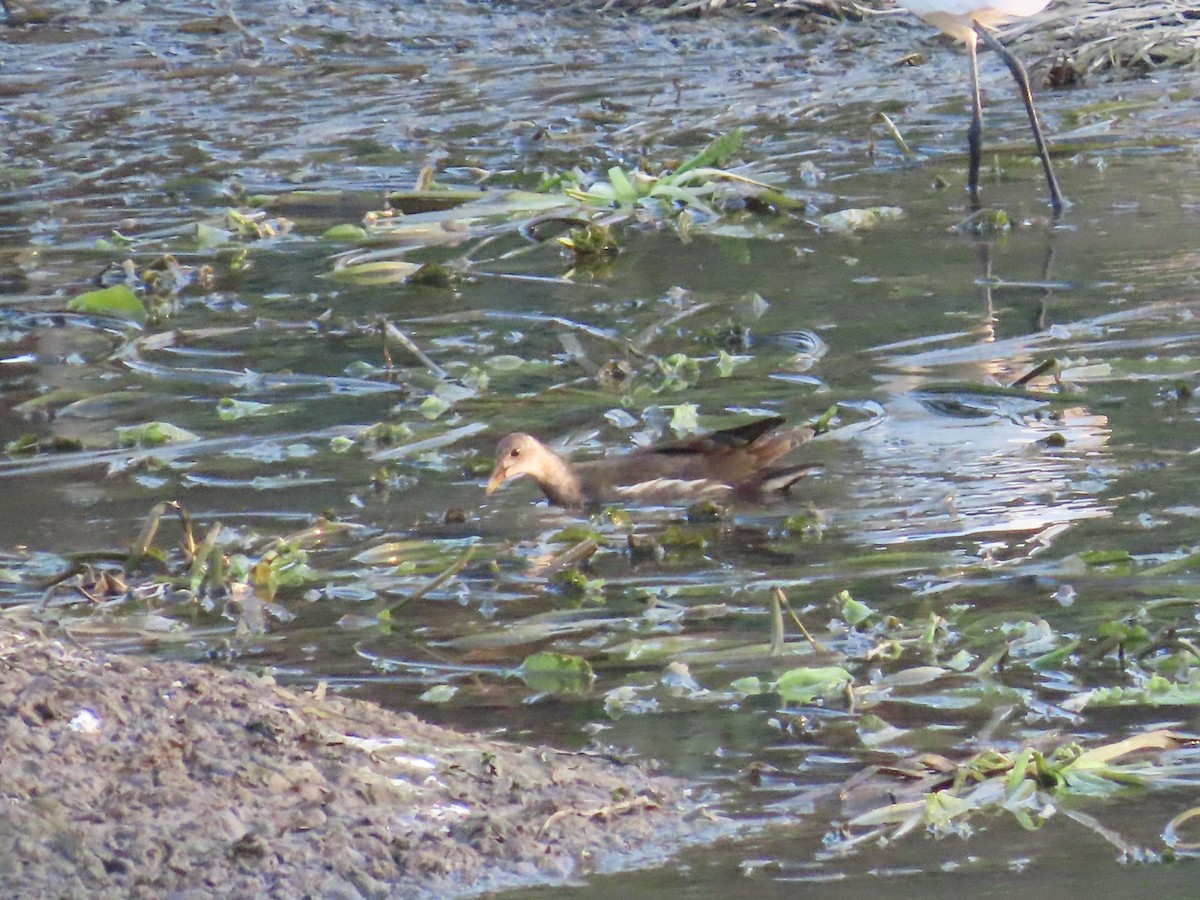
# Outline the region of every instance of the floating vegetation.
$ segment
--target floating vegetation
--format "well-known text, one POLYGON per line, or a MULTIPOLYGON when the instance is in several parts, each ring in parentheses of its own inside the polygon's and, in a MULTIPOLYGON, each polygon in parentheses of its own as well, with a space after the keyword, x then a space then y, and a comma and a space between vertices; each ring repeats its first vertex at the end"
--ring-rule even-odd
POLYGON ((115 316, 129 319, 139 324, 144 323, 149 315, 146 308, 139 298, 127 287, 123 285, 114 286, 80 294, 67 303, 67 309, 71 311, 115 316))
MULTIPOLYGON (((389 196, 393 203, 420 211, 406 212, 395 207, 366 216, 365 244, 391 244, 391 249, 350 251, 336 258, 333 277, 358 284, 380 284, 396 282, 446 284, 456 272, 446 267, 444 279, 431 279, 429 265, 398 258, 411 252, 474 243, 480 247, 507 235, 524 235, 537 243, 543 225, 569 226, 567 233, 555 236, 556 243, 570 251, 577 267, 607 260, 616 254, 620 243, 613 226, 630 221, 674 227, 681 235, 719 226, 724 219, 723 209, 752 198, 761 208, 792 209, 803 207, 803 202, 734 170, 721 168, 717 165, 737 154, 743 133, 738 128, 717 138, 696 155, 673 168, 655 172, 612 165, 602 177, 591 177, 576 169, 550 176, 537 191, 466 191, 433 187, 389 196)), ((471 249, 455 261, 456 266, 474 268, 471 249)), ((349 238, 350 229, 336 231, 339 239, 349 238)))
MULTIPOLYGON (((1026 746, 1012 754, 988 749, 959 764, 930 754, 877 771, 873 778, 895 777, 890 791, 899 796, 917 795, 915 799, 903 799, 855 816, 827 840, 828 852, 840 854, 856 851, 869 842, 893 842, 919 829, 937 836, 970 834, 974 820, 1000 812, 1008 812, 1026 829, 1035 830, 1077 796, 1101 797, 1182 777, 1194 779, 1197 768, 1197 740, 1165 730, 1155 730, 1086 750, 1073 741, 1045 751, 1026 746)), ((1069 815, 1115 845, 1123 855, 1151 859, 1151 855, 1133 846, 1091 818, 1069 815)), ((860 779, 846 789, 851 794, 867 789, 868 781, 860 779)))
POLYGON ((581 693, 588 689, 596 677, 590 665, 581 657, 549 652, 543 652, 528 656, 514 672, 527 685, 535 691, 553 693, 581 693))
POLYGON ((903 210, 897 207, 874 207, 870 208, 857 208, 845 209, 823 215, 814 222, 818 228, 834 233, 846 234, 873 229, 883 222, 897 220, 903 216, 903 210))

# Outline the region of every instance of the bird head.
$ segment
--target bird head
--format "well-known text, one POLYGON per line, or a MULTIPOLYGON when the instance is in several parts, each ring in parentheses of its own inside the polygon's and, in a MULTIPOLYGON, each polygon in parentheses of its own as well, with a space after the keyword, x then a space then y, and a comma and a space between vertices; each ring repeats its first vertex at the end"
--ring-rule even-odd
POLYGON ((524 433, 514 433, 506 436, 498 443, 496 451, 496 463, 486 487, 486 493, 490 495, 505 481, 528 475, 536 475, 540 470, 540 459, 546 449, 533 437, 524 433))

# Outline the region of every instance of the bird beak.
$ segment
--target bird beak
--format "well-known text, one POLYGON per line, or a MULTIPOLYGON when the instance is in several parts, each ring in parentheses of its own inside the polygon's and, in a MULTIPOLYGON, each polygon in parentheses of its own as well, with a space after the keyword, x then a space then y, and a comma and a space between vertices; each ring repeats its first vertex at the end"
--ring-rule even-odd
POLYGON ((490 477, 485 489, 485 494, 490 495, 499 488, 501 484, 505 481, 507 476, 505 470, 501 465, 497 464, 490 477))

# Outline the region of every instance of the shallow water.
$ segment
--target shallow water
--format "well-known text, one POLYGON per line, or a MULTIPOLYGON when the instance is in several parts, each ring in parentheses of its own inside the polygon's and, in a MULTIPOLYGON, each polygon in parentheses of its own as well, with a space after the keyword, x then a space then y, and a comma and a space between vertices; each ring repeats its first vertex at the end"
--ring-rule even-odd
MULTIPOLYGON (((1107 623, 1136 614, 1151 629, 1196 630, 1191 571, 1145 572, 1195 546, 1198 425, 1194 344, 1200 339, 1195 290, 1199 116, 1190 75, 1045 95, 1047 126, 1073 149, 1056 160, 1072 211, 1051 228, 1036 165, 1010 153, 985 174, 984 195, 1019 225, 985 241, 952 230, 963 218, 963 58, 934 41, 915 71, 890 65, 925 33, 891 22, 839 25, 805 39, 756 19, 651 25, 463 4, 279 7, 222 20, 217 9, 127 2, 6 31, 0 169, 0 435, 79 438, 83 451, 0 460, 0 566, 5 604, 33 603, 67 552, 129 544, 156 502, 179 499, 202 532, 219 521, 233 550, 254 553, 326 512, 353 526, 312 546, 313 582, 282 590, 257 623, 217 599, 195 602, 172 592, 95 606, 61 594, 52 609, 121 648, 273 666, 288 680, 330 685, 438 721, 561 746, 611 749, 712 787, 715 807, 758 825, 744 841, 685 856, 660 872, 602 877, 578 893, 697 896, 746 889, 778 896, 815 883, 825 895, 998 894, 1017 882, 1034 895, 1189 896, 1191 864, 1117 866, 1119 851, 1063 812, 1030 834, 1008 816, 979 817, 969 840, 912 837, 838 857, 823 840, 856 811, 819 790, 918 750, 954 757, 1052 739, 1101 744, 1156 725, 1195 730, 1193 706, 1094 708, 1073 717, 1060 704, 1083 688, 1130 682, 1113 656, 1051 671, 1023 664, 1043 651, 1035 631, 1092 641, 1107 623), (684 158, 739 125, 749 172, 810 203, 803 213, 739 217, 724 230, 624 226, 617 261, 597 277, 564 278, 570 264, 551 243, 530 246, 510 233, 477 248, 458 288, 335 282, 326 227, 356 220, 431 163, 443 184, 466 185, 483 169, 495 184, 533 186, 544 170, 684 158), (752 410, 811 420, 838 403, 838 425, 805 453, 822 468, 782 504, 741 510, 720 526, 682 521, 679 510, 636 510, 628 529, 664 544, 661 559, 625 553, 625 526, 596 521, 603 547, 585 570, 597 583, 582 601, 555 587, 539 565, 570 544, 554 536, 580 519, 538 504, 526 482, 483 497, 487 458, 498 435, 526 428, 596 453, 663 425, 646 407, 695 402, 706 427, 752 410), (779 585, 814 632, 838 616, 840 590, 908 624, 947 615, 957 638, 943 656, 866 663, 843 630, 828 638, 866 684, 964 649, 976 662, 1009 640, 1014 662, 1001 672, 898 685, 869 711, 903 732, 879 745, 842 703, 791 705, 730 691, 732 679, 789 668, 763 655, 705 657, 707 649, 768 640, 770 589, 779 585), (123 324, 60 312, 109 263, 162 255, 215 267, 215 290, 185 292, 167 322, 131 339, 123 324), (604 392, 564 357, 560 334, 573 333, 598 364, 617 342, 646 335, 646 353, 702 357, 701 376, 683 391, 644 373, 627 394, 604 392), (387 374, 378 317, 388 317, 453 375, 485 370, 491 383, 432 420, 420 408, 436 381, 399 346, 387 374), (213 250, 196 246, 193 226, 256 194, 296 225, 291 235, 213 250), (599 678, 584 694, 538 694, 508 673, 529 653, 548 648, 591 658, 599 678), (408 424, 414 440, 463 429, 447 446, 400 455, 334 451, 331 440, 380 421, 408 424), (208 443, 131 464, 113 429, 155 419, 189 428, 208 443), (1051 356, 1074 391, 1066 402, 994 392, 1051 356), (849 236, 812 227, 825 211, 881 205, 902 207, 904 218, 849 236), (476 555, 459 576, 377 624, 375 603, 398 603, 474 546, 476 555), (907 164, 869 118, 882 105, 927 158, 907 164), (751 337, 728 378, 715 374, 716 347, 734 327, 751 337), (225 422, 215 412, 221 398, 273 403, 274 415, 225 422), (1129 551, 1129 571, 1084 564, 1080 552, 1129 551), (669 661, 687 662, 697 688, 662 682, 669 661), (826 352, 800 355, 790 333, 816 332, 826 352), (392 543, 401 570, 359 554, 392 543), (443 705, 417 699, 442 683, 458 689, 443 705), (124 251, 96 245, 115 229, 133 241, 124 251), (754 763, 778 770, 755 785, 743 773, 754 763)), ((1174 788, 1070 802, 1152 856, 1168 819, 1195 803, 1194 780, 1174 788)), ((984 58, 990 145, 1024 147, 1023 118, 1001 71, 984 58)), ((466 246, 423 248, 417 257, 451 262, 466 246)))

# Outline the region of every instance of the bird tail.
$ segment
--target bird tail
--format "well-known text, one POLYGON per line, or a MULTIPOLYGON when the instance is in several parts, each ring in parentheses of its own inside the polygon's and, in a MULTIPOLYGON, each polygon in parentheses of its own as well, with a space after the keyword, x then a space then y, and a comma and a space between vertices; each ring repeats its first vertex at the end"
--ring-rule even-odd
POLYGON ((793 486, 803 478, 820 470, 821 466, 817 464, 806 464, 770 469, 763 473, 761 478, 758 482, 758 491, 761 495, 780 494, 787 494, 793 486))

